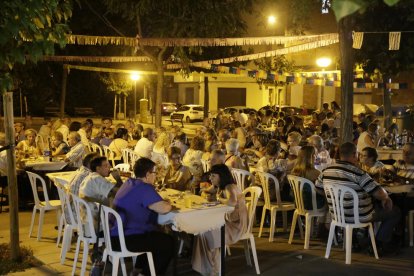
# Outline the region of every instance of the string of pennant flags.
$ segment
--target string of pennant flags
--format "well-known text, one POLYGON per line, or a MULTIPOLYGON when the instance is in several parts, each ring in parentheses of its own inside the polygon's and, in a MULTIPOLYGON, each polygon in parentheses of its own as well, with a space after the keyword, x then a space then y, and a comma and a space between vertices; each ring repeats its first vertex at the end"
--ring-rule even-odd
MULTIPOLYGON (((220 73, 237 74, 241 76, 254 78, 258 81, 271 81, 292 84, 298 84, 321 85, 326 86, 341 87, 341 75, 339 70, 323 72, 302 72, 287 74, 280 72, 247 69, 238 67, 229 67, 212 64, 210 70, 214 73, 220 73)), ((375 82, 353 82, 353 88, 365 88, 369 89, 376 88, 384 88, 384 84, 375 82)), ((386 85, 388 89, 407 89, 414 88, 414 84, 410 86, 408 83, 387 83, 386 85)))

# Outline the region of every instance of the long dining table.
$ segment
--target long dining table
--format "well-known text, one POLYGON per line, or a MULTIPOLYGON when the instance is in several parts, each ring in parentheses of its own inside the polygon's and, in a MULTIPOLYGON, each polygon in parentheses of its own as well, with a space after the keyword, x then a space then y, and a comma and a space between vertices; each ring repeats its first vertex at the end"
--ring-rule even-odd
POLYGON ((167 189, 158 193, 165 199, 168 199, 176 209, 166 214, 160 215, 158 217, 158 223, 161 225, 170 225, 174 231, 196 235, 216 229, 221 229, 221 249, 220 268, 221 275, 225 275, 225 215, 234 210, 234 207, 216 203, 209 202, 203 197, 191 194, 191 195, 172 189, 167 189))

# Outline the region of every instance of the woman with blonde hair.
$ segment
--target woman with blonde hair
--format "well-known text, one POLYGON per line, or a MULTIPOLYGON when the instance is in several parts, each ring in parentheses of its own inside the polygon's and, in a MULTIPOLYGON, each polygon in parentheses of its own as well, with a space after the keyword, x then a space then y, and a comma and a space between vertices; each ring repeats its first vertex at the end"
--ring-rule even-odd
POLYGON ((169 147, 171 143, 169 134, 164 131, 159 133, 157 138, 154 144, 153 151, 151 155, 151 160, 156 163, 157 175, 157 181, 163 180, 165 177, 166 173, 169 163, 168 159, 167 150, 169 147))
POLYGON ((40 148, 37 143, 36 138, 37 134, 36 130, 32 129, 26 129, 24 133, 26 139, 21 141, 17 144, 16 149, 17 150, 24 153, 26 155, 33 157, 37 157, 38 155, 42 155, 41 149, 40 148))
MULTIPOLYGON (((304 146, 299 150, 295 165, 291 173, 293 175, 305 178, 309 180, 314 183, 319 176, 321 172, 315 168, 315 164, 316 152, 315 148, 312 146, 304 146)), ((312 199, 311 188, 309 185, 305 185, 303 189, 303 194, 304 204, 306 209, 312 209, 312 199)), ((317 205, 318 209, 322 208, 325 204, 325 194, 319 194, 317 189, 316 191, 317 193, 316 197, 317 205)))
POLYGON ((197 189, 199 188, 198 185, 201 179, 201 177, 203 173, 203 169, 201 161, 205 145, 205 141, 202 137, 196 136, 192 139, 190 146, 190 147, 186 152, 183 158, 183 164, 188 167, 189 167, 190 171, 194 177, 194 188, 197 189))

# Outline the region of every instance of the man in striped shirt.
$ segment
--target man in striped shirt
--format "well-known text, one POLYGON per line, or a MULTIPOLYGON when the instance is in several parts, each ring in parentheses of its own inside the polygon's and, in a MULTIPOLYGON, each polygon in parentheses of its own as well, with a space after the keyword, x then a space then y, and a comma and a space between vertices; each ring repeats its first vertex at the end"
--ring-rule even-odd
MULTIPOLYGON (((323 189, 323 184, 343 185, 352 188, 357 192, 359 200, 359 214, 361 222, 377 221, 381 221, 381 225, 376 237, 380 245, 386 245, 391 242, 392 234, 394 227, 398 224, 400 217, 400 212, 398 208, 393 207, 393 203, 385 190, 381 187, 366 173, 355 165, 358 161, 357 150, 355 144, 348 142, 341 145, 339 150, 340 158, 336 163, 329 166, 321 173, 315 184, 318 189, 323 189), (374 204, 373 199, 379 201, 379 204, 374 204)), ((353 212, 351 209, 345 208, 345 214, 347 222, 353 222, 353 217, 349 215, 353 212)), ((353 206, 354 203, 352 199, 347 199, 346 206, 353 206)))

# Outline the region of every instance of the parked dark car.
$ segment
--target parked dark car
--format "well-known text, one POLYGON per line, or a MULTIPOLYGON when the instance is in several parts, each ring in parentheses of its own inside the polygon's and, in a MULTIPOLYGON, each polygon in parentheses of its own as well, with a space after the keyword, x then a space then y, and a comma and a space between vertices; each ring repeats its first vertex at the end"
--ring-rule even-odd
POLYGON ((161 113, 164 115, 168 115, 177 110, 177 106, 176 103, 164 102, 161 105, 161 113))

